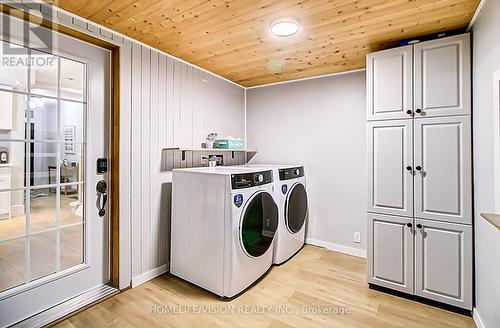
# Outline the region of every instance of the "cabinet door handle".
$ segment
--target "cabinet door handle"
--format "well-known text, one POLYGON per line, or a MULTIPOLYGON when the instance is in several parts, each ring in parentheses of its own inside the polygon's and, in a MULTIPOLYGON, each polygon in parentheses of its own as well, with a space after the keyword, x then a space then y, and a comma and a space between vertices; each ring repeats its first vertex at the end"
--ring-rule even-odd
POLYGON ((411 166, 407 166, 406 168, 408 171, 412 171, 412 167, 411 166))
POLYGON ((422 169, 422 167, 420 166, 416 166, 416 170, 419 171, 423 170, 422 169))
POLYGON ((407 227, 411 228, 414 226, 412 225, 414 224, 410 223, 405 224, 407 225, 407 227))
POLYGON ((421 224, 417 224, 416 226, 418 229, 422 229, 423 226, 421 224))
POLYGON ((405 112, 409 115, 412 115, 413 114, 412 110, 408 110, 405 112))
POLYGON ((418 113, 422 113, 422 110, 420 109, 416 109, 416 111, 414 112, 418 113))

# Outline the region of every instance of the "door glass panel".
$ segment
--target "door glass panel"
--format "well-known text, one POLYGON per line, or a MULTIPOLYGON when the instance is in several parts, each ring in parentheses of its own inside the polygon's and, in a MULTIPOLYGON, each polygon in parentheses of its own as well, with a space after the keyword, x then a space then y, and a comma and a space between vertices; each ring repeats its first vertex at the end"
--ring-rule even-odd
POLYGON ((7 240, 25 236, 26 234, 26 221, 24 203, 25 205, 24 196, 24 190, 18 190, 14 191, 8 191, 0 192, 0 242, 7 240))
POLYGON ((286 209, 287 226, 289 230, 293 233, 299 232, 302 228, 305 222, 306 218, 308 205, 307 200, 307 196, 306 191, 304 185, 299 183, 294 186, 291 191, 287 202, 286 209))
POLYGON ((60 225, 64 226, 83 222, 83 194, 81 184, 69 184, 61 187, 60 190, 60 225))
POLYGON ((83 263, 83 241, 84 233, 82 224, 77 224, 61 228, 60 240, 60 271, 70 267, 83 263))
POLYGON ((21 92, 27 92, 27 82, 28 72, 26 63, 28 63, 28 50, 20 46, 11 43, 0 41, 0 58, 2 58, 3 63, 0 67, 0 88, 3 89, 13 90, 21 92))
POLYGON ((30 232, 36 232, 56 228, 57 224, 57 207, 56 200, 57 198, 55 189, 49 188, 30 189, 30 232))
POLYGON ((26 280, 26 262, 25 258, 26 248, 26 238, 13 239, 15 240, 1 241, 0 244, 0 290, 11 288, 24 283, 26 280))
MULTIPOLYGON (((21 51, 15 58, 33 65, 0 66, 0 293, 5 290, 66 269, 84 262, 85 247, 84 238, 85 217, 84 204, 84 171, 86 103, 86 64, 54 55, 17 47, 21 51)), ((5 58, 3 44, 0 58, 5 58)))
POLYGON ((44 96, 57 97, 58 89, 58 57, 53 55, 41 52, 35 50, 31 50, 31 56, 30 61, 32 65, 30 69, 30 90, 31 94, 44 96))
POLYGON ((83 144, 69 143, 65 143, 60 145, 61 170, 61 183, 65 184, 70 183, 83 182, 83 144))
MULTIPOLYGON (((25 139, 25 121, 26 95, 10 92, 12 91, 0 91, 0 102, 3 106, 0 106, 0 138, 5 139, 25 139)), ((11 87, 9 90, 13 90, 11 87)))
POLYGON ((58 183, 57 168, 57 149, 60 144, 53 142, 36 142, 34 143, 29 143, 30 150, 31 154, 30 155, 32 160, 30 164, 30 185, 34 186, 51 185, 58 183))
POLYGON ((67 101, 61 101, 60 105, 61 109, 61 129, 63 132, 63 140, 68 143, 80 143, 84 141, 84 104, 75 102, 67 101))
POLYGON ((30 280, 34 280, 56 272, 57 262, 56 251, 57 247, 57 238, 58 230, 53 230, 45 232, 29 235, 30 252, 30 280))
POLYGON ((278 209, 272 197, 269 193, 262 192, 254 196, 244 213, 241 229, 241 235, 244 248, 248 254, 254 257, 258 257, 262 255, 268 250, 272 243, 278 224, 278 209))
MULTIPOLYGON (((25 185, 25 178, 26 174, 25 165, 26 150, 25 142, 21 141, 17 141, 13 142, 9 141, 0 141, 0 152, 5 152, 6 163, 0 162, 0 189, 23 189, 25 185)), ((9 139, 11 135, 7 134, 2 135, 0 132, 1 139, 9 139)), ((23 202, 20 202, 11 204, 13 206, 23 205, 23 202)), ((24 139, 23 135, 20 139, 24 139)))
POLYGON ((37 97, 30 97, 29 106, 31 116, 30 119, 30 139, 38 141, 53 140, 57 140, 58 138, 57 118, 58 108, 58 103, 56 99, 37 97))
POLYGON ((61 78, 60 82, 61 86, 61 98, 67 99, 71 99, 79 101, 84 101, 84 80, 85 64, 72 60, 65 58, 61 58, 61 78))

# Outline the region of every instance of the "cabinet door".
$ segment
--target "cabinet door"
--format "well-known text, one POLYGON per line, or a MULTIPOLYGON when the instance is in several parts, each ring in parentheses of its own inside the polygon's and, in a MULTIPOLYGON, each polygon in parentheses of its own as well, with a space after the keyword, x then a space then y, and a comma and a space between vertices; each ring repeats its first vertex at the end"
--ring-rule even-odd
POLYGON ((367 120, 398 119, 413 117, 406 111, 412 111, 412 45, 373 53, 367 55, 367 120))
POLYGON ((413 166, 412 136, 412 120, 396 120, 392 121, 368 122, 368 162, 369 174, 368 172, 369 183, 368 202, 367 207, 369 212, 402 216, 413 217, 413 171, 406 169, 413 166))
POLYGON ((414 49, 415 65, 415 108, 416 112, 420 109, 422 113, 416 113, 416 117, 426 116, 424 117, 470 114, 471 104, 471 89, 470 40, 469 34, 462 35, 424 42, 417 44, 414 49))
POLYGON ((440 118, 423 118, 415 120, 415 160, 416 173, 415 180, 415 217, 460 223, 471 223, 472 213, 471 178, 471 135, 470 119, 466 117, 444 117, 440 118))
POLYGON ((416 219, 415 250, 415 294, 427 298, 471 310, 472 302, 472 226, 416 219))
POLYGON ((413 244, 413 219, 373 214, 368 214, 368 282, 374 284, 385 287, 408 293, 414 293, 413 278, 413 244))

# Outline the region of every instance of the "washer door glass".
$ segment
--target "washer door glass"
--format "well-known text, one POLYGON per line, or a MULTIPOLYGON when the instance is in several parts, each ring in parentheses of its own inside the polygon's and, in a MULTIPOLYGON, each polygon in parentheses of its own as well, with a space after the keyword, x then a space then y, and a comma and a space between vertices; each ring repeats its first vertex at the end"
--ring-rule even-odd
POLYGON ((306 218, 308 205, 307 200, 307 194, 304 185, 301 183, 296 183, 292 188, 288 196, 287 201, 285 206, 286 212, 285 214, 287 227, 290 232, 295 233, 299 232, 302 228, 305 222, 306 218))
POLYGON ((258 257, 264 254, 271 246, 278 224, 278 208, 271 195, 266 192, 260 192, 253 197, 245 210, 241 224, 241 237, 244 250, 251 256, 258 257))

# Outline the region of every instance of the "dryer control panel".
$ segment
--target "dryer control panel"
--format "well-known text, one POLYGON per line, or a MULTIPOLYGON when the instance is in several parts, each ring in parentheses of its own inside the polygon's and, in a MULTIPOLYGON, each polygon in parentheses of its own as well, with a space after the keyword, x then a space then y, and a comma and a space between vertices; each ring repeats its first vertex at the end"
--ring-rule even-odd
POLYGON ((231 181, 232 189, 242 189, 249 188, 266 184, 274 182, 273 181, 272 171, 268 170, 270 171, 254 172, 250 173, 234 174, 231 175, 231 181))
POLYGON ((279 169, 279 175, 280 181, 288 180, 297 178, 305 176, 304 175, 304 167, 300 167, 281 169, 279 169))

